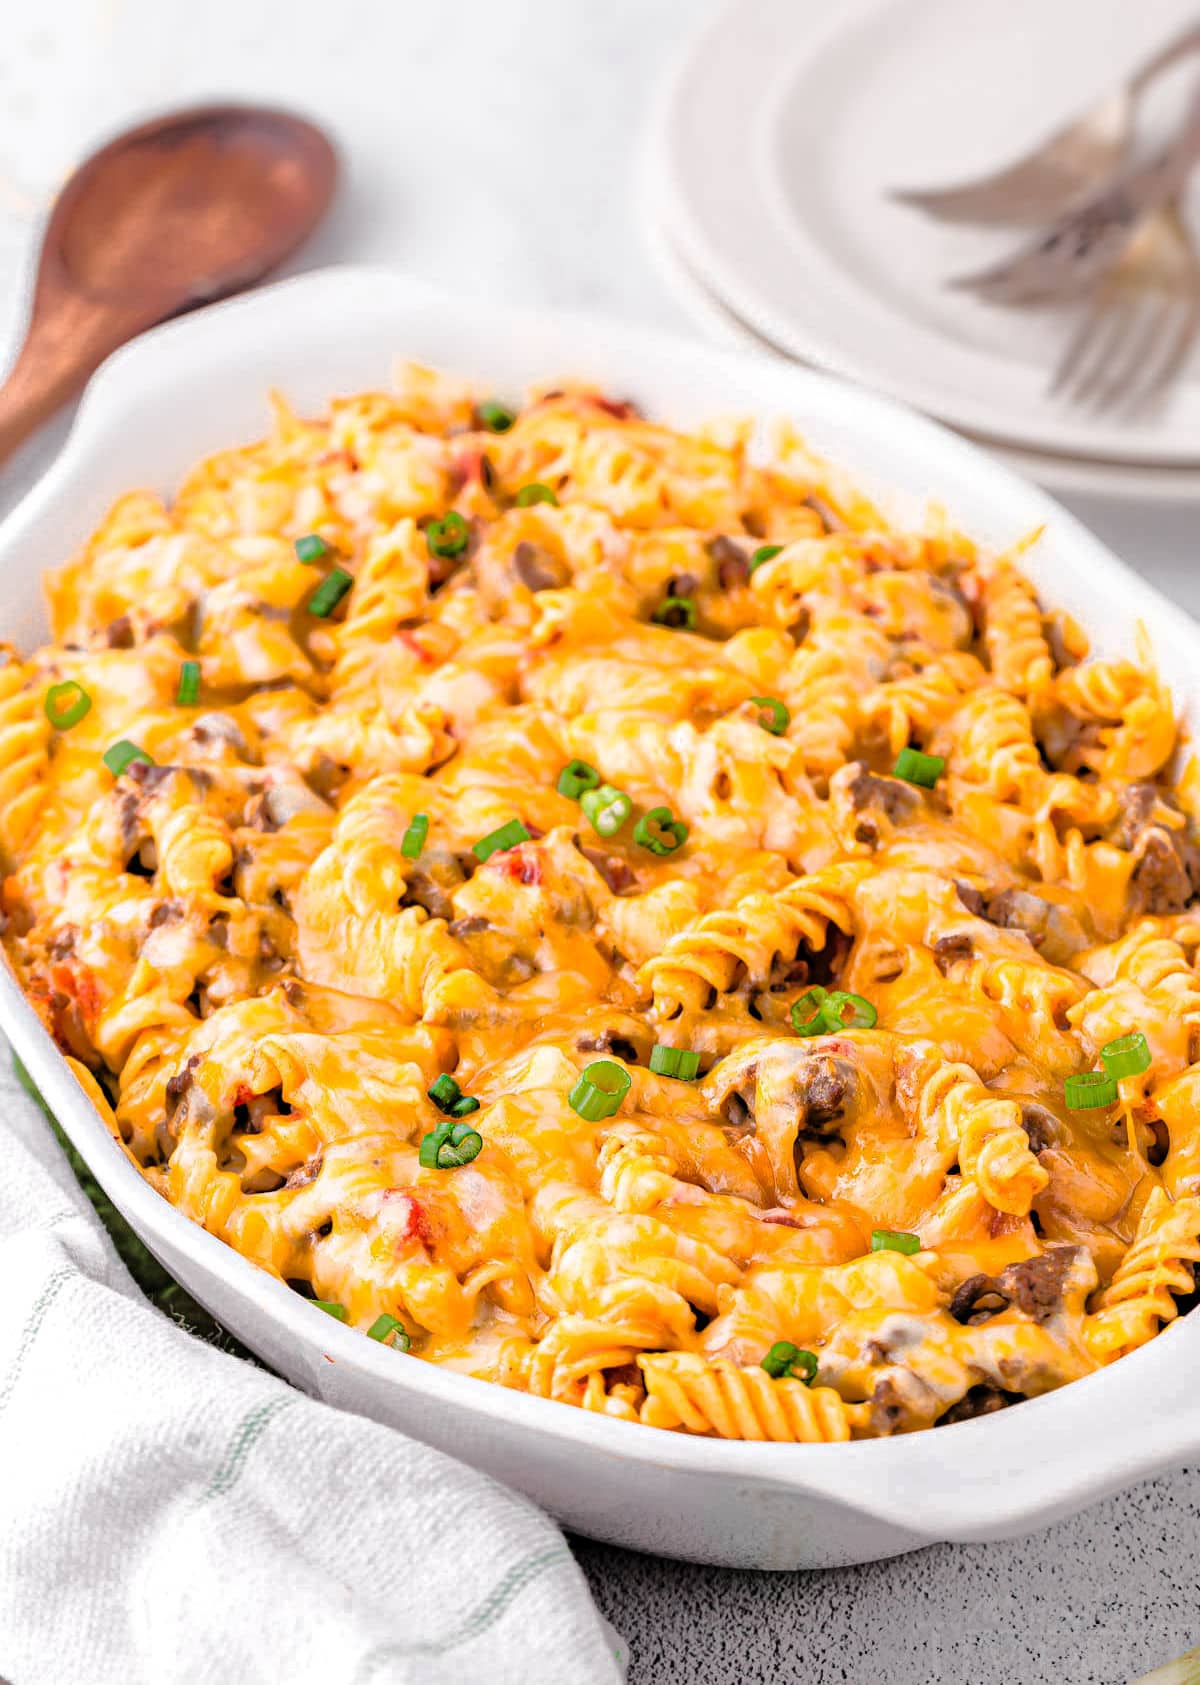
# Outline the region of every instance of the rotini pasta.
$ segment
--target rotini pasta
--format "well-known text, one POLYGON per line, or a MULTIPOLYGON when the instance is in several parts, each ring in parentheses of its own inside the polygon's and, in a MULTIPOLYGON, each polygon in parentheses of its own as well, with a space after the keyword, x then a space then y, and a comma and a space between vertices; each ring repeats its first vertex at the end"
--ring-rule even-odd
POLYGON ((171 503, 133 493, 49 583, 54 642, 0 666, 0 908, 8 960, 122 1147, 162 1196, 300 1294, 393 1350, 628 1423, 730 1439, 820 1444, 952 1423, 1055 1388, 1133 1350, 1187 1306, 1200 1253, 1200 1007, 1196 767, 1171 772, 1180 734, 1150 658, 1089 660, 1080 629, 1042 605, 1022 565, 1039 540, 991 557, 932 514, 926 532, 900 532, 793 437, 734 423, 687 435, 587 388, 536 392, 516 415, 457 382, 406 366, 393 392, 343 399, 307 420, 276 399, 270 435, 198 466, 171 503))

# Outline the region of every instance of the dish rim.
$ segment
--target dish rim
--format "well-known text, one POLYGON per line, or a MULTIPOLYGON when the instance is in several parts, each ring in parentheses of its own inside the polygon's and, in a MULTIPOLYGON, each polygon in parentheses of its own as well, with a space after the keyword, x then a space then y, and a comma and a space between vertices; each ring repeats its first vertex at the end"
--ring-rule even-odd
MULTIPOLYGON (((930 1539, 992 1538, 1018 1532, 1198 1453, 1200 1436, 1189 1379, 1200 1380, 1200 1318, 1183 1317, 1119 1362, 1014 1409, 932 1431, 823 1446, 727 1441, 621 1422, 414 1359, 396 1368, 397 1355, 324 1315, 161 1197, 123 1154, 21 991, 6 961, 0 972, 0 1023, 70 1137, 112 1199, 151 1250, 175 1252, 242 1305, 257 1307, 311 1355, 468 1413, 610 1458, 737 1482, 743 1490, 773 1488, 834 1502, 930 1539), (1050 1455, 1032 1468, 1027 1454, 1031 1431, 1050 1455), (1144 1421, 1147 1396, 1160 1400, 1154 1418, 1144 1421), (1103 1433, 1079 1431, 1101 1420, 1103 1433)), ((1200 627, 1117 559, 1053 499, 932 419, 825 373, 758 359, 585 313, 532 311, 452 298, 380 266, 346 266, 299 276, 168 323, 118 351, 93 377, 59 457, 0 526, 0 578, 36 540, 36 531, 74 496, 88 527, 87 476, 97 479, 109 427, 173 386, 163 371, 191 366, 198 386, 224 356, 305 330, 337 301, 341 310, 428 323, 431 335, 453 332, 465 313, 532 344, 574 342, 581 362, 614 346, 619 380, 644 378, 649 389, 701 368, 711 385, 762 389, 759 413, 801 405, 801 394, 884 438, 942 464, 959 469, 964 480, 1010 497, 1028 524, 1054 516, 1058 549, 1076 551, 1080 563, 1138 598, 1145 618, 1177 656, 1200 666, 1200 627)), ((381 377, 405 346, 380 342, 381 377)))

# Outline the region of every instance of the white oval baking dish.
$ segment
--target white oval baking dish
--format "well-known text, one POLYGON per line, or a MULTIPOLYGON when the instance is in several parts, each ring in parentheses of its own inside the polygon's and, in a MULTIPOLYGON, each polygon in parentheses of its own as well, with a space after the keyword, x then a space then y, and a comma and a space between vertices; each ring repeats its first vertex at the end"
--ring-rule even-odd
MULTIPOLYGON (((629 1426, 400 1357, 334 1322, 185 1218, 153 1192, 116 1148, 6 968, 0 966, 0 1023, 110 1197, 161 1262, 236 1335, 297 1386, 334 1404, 393 1424, 521 1489, 578 1532, 643 1550, 736 1566, 781 1569, 835 1565, 899 1553, 931 1542, 1000 1539, 1046 1524, 1200 1451, 1200 1317, 1184 1318, 1141 1351, 1061 1391, 976 1421, 894 1439, 815 1447, 729 1443, 629 1426)), ((532 313, 439 295, 385 270, 338 269, 299 279, 169 324, 115 355, 92 382, 63 455, 0 530, 0 628, 25 646, 45 635, 38 572, 68 555, 120 492, 144 484, 167 490, 200 455, 262 433, 267 388, 279 385, 302 408, 318 409, 330 395, 386 383, 394 357, 411 357, 518 393, 527 381, 570 375, 593 379, 611 393, 636 397, 652 414, 680 423, 725 414, 792 414, 814 445, 902 513, 935 498, 973 535, 1001 545, 1045 522, 1047 534, 1026 560, 1047 600, 1074 611, 1102 649, 1130 649, 1138 619, 1149 629, 1162 670, 1194 717, 1200 693, 1200 628, 1127 569, 1051 499, 949 432, 896 404, 811 372, 716 351, 597 319, 532 313)))

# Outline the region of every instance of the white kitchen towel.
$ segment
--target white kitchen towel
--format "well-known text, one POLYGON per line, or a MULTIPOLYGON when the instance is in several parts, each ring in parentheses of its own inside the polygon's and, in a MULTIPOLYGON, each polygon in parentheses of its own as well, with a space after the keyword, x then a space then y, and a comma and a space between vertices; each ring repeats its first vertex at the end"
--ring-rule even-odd
POLYGON ((143 1299, 77 1184, 38 1105, 19 1089, 0 1042, 0 1678, 14 1685, 416 1685, 619 1685, 621 1672, 581 1574, 556 1526, 529 1503, 468 1468, 387 1428, 315 1402, 264 1371, 201 1342, 143 1299))

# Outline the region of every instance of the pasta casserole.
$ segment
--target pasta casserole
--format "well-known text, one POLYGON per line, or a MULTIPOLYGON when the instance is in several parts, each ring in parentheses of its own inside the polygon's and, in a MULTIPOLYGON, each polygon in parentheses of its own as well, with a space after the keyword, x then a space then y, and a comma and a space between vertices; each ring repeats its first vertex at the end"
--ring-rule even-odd
POLYGON ((4 945, 17 976, 125 1153, 166 1200, 327 1313, 393 1352, 634 1423, 730 1438, 817 1442, 905 1432, 995 1411, 1087 1375, 1145 1343, 1189 1305, 1200 1247, 1199 777, 1151 658, 1092 657, 1079 625, 1040 601, 1023 567, 1041 536, 1005 555, 981 550, 936 511, 900 530, 781 423, 674 431, 587 387, 537 391, 518 409, 412 365, 388 392, 351 397, 306 420, 277 398, 269 437, 202 462, 170 501, 134 492, 48 583, 53 642, 0 666, 0 833, 4 945))

